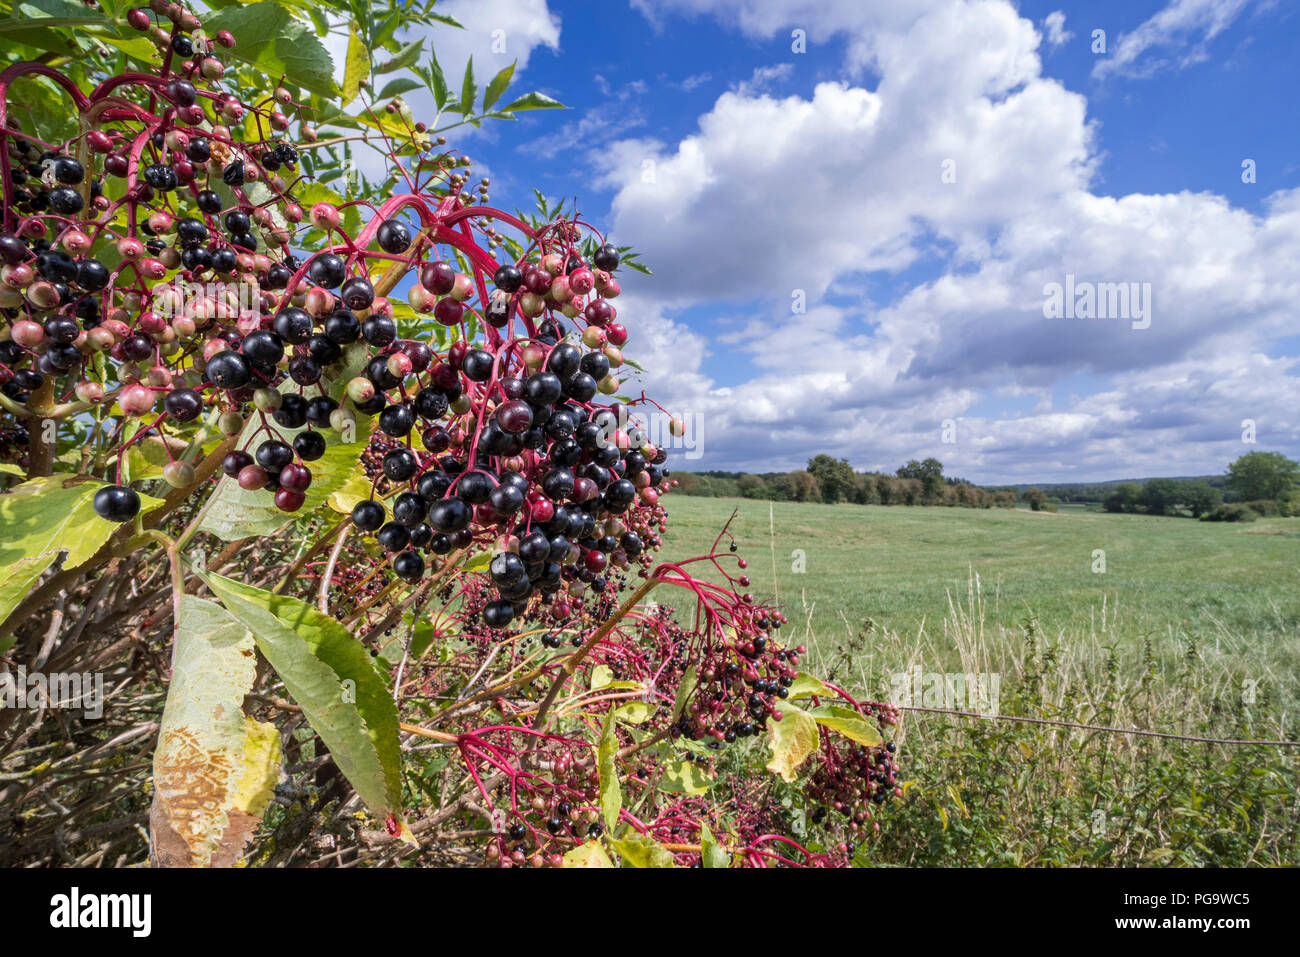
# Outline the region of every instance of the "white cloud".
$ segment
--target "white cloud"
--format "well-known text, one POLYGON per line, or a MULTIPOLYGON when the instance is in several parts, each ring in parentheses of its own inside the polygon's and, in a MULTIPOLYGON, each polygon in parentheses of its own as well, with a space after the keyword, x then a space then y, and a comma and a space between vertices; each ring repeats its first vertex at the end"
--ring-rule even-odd
POLYGON ((741 97, 753 97, 764 92, 776 83, 789 77, 793 72, 794 67, 792 63, 787 62, 755 68, 749 80, 738 83, 731 90, 741 97))
POLYGON ((1251 0, 1173 0, 1167 5, 1132 31, 1121 36, 1112 54, 1098 61, 1092 72, 1094 77, 1101 78, 1114 74, 1136 77, 1148 76, 1164 67, 1189 65, 1207 59, 1206 44, 1230 25, 1247 6, 1251 0), (1163 47, 1175 54, 1173 62, 1155 53, 1163 47))
MULTIPOLYGON (((910 20, 893 4, 820 3, 823 35, 852 30, 880 74, 875 89, 824 81, 805 97, 731 91, 720 96, 692 134, 671 147, 650 139, 624 139, 607 150, 601 181, 614 188, 614 233, 635 244, 658 278, 627 278, 629 328, 640 331, 644 309, 651 330, 628 347, 666 335, 665 354, 652 356, 650 385, 678 409, 705 414, 707 467, 794 468, 822 450, 846 457, 858 468, 889 468, 918 454, 935 454, 954 472, 980 479, 1098 477, 1216 470, 1241 450, 1240 421, 1258 420, 1264 446, 1300 450, 1300 359, 1276 357, 1272 344, 1293 330, 1294 303, 1300 300, 1300 191, 1277 193, 1259 216, 1206 192, 1111 197, 1093 191, 1097 149, 1084 98, 1043 75, 1037 49, 1044 38, 1006 2, 953 0, 909 6, 910 20), (1043 286, 1068 274, 1093 282, 1150 282, 1155 307, 1149 329, 1111 320, 1048 320, 1042 314, 1043 286), (684 310, 708 303, 748 321, 710 342, 680 321, 684 310), (898 295, 881 294, 874 280, 909 267, 933 276, 898 295), (733 380, 723 388, 707 374, 704 355, 727 351, 733 380), (940 445, 940 422, 960 418, 958 444, 940 445), (1023 392, 1032 407, 1008 417, 995 409, 1023 392), (806 290, 808 312, 790 314, 793 289, 806 290), (957 179, 944 182, 947 159, 957 179)), ((810 4, 715 0, 702 5, 751 33, 776 35, 809 14, 810 4)))
POLYGON ((1063 45, 1075 35, 1065 29, 1065 14, 1058 10, 1047 15, 1042 22, 1045 30, 1045 37, 1048 44, 1053 47, 1058 47, 1063 45))

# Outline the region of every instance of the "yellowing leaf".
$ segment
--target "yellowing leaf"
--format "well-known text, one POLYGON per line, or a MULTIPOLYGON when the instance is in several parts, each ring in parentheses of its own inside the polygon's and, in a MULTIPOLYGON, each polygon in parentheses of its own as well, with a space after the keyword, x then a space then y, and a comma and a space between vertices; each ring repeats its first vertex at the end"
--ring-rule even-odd
POLYGON ((610 840, 610 846, 622 859, 625 865, 636 868, 672 868, 676 866, 671 852, 653 839, 639 835, 633 835, 621 840, 610 840))
POLYGON ((654 713, 654 707, 647 702, 639 701, 632 701, 617 708, 614 713, 615 719, 628 724, 641 724, 648 720, 654 713))
POLYGON ((612 868, 613 864, 599 841, 592 840, 574 848, 564 854, 562 866, 566 868, 612 868))
POLYGON ((840 697, 819 679, 807 673, 800 672, 789 687, 789 699, 792 700, 812 696, 835 698, 840 697))
POLYGON ((780 722, 768 719, 768 739, 773 755, 765 767, 789 783, 795 781, 797 769, 818 747, 819 735, 816 721, 806 713, 787 704, 782 708, 783 716, 780 722))
POLYGON ((181 598, 180 620, 177 624, 172 676, 154 757, 154 798, 150 813, 153 863, 168 867, 228 867, 237 863, 268 805, 280 773, 280 735, 274 725, 258 722, 242 714, 242 703, 257 677, 253 637, 247 628, 217 604, 187 594, 181 598))
POLYGON ((360 88, 360 82, 369 76, 370 62, 369 51, 357 33, 355 27, 351 27, 346 56, 344 81, 342 87, 342 105, 346 105, 358 96, 360 88))
POLYGON ((661 782, 661 788, 666 791, 698 796, 706 793, 713 783, 704 768, 693 761, 680 760, 665 767, 661 782))
POLYGON ((837 705, 826 705, 807 712, 816 722, 841 734, 860 744, 870 747, 878 747, 883 741, 876 727, 864 720, 853 708, 837 705))
MULTIPOLYGON (((0 621, 7 617, 27 595, 38 578, 54 561, 62 550, 66 552, 62 567, 66 569, 76 568, 92 557, 120 526, 99 517, 93 510, 93 495, 107 483, 55 475, 24 482, 0 496, 0 609, 0 621)), ((162 504, 162 500, 141 493, 141 513, 145 514, 162 504)))

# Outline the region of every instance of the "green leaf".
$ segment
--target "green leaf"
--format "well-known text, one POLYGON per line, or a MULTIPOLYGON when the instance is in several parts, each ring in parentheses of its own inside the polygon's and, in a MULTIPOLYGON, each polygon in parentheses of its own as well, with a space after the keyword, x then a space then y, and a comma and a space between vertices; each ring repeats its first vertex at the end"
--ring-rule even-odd
POLYGON ((813 696, 835 698, 840 696, 817 678, 805 672, 799 672, 789 688, 789 699, 791 700, 813 696))
POLYGON ((509 86, 517 64, 513 63, 509 66, 504 68, 496 74, 490 82, 484 94, 483 108, 485 112, 491 109, 492 105, 497 102, 509 86))
POLYGON ((154 838, 153 859, 161 866, 233 866, 239 860, 271 799, 280 774, 280 734, 274 725, 246 717, 242 711, 244 697, 253 689, 257 670, 253 635, 223 607, 191 595, 183 595, 175 635, 171 678, 154 756, 154 797, 149 819, 154 838))
POLYGON ((607 831, 612 834, 617 823, 622 806, 622 798, 616 763, 618 744, 613 713, 609 712, 605 716, 597 753, 598 761, 600 801, 604 820, 607 831))
POLYGON ((627 866, 638 868, 672 868, 676 866, 671 852, 653 839, 640 835, 633 835, 621 840, 610 840, 610 846, 622 859, 627 866))
POLYGON ((443 72, 434 53, 430 50, 430 85, 438 111, 444 110, 449 97, 449 93, 443 72))
POLYGON ((368 651, 342 625, 294 597, 277 595, 209 572, 202 579, 232 614, 251 630, 258 647, 331 752, 332 758, 368 807, 376 814, 400 814, 402 787, 397 708, 368 651))
POLYGON ((398 77, 388 82, 379 93, 377 99, 386 100, 421 87, 420 83, 408 77, 398 77))
POLYGON ((345 64, 345 72, 342 90, 341 104, 346 105, 359 95, 361 81, 368 77, 370 65, 370 53, 353 26, 350 31, 345 64))
POLYGON ((689 664, 679 684, 672 712, 672 720, 677 721, 690 695, 694 690, 696 682, 697 670, 694 664, 689 664))
POLYGON ((394 57, 378 65, 375 69, 375 74, 383 74, 412 67, 418 60, 423 50, 424 38, 405 44, 394 57))
POLYGON ((681 760, 666 766, 661 781, 661 788, 666 791, 696 796, 703 795, 711 788, 713 781, 699 764, 693 761, 681 760))
POLYGON ((514 112, 527 110, 542 109, 567 108, 561 102, 538 92, 534 91, 523 95, 501 109, 506 112, 514 112))
POLYGON ((472 55, 467 63, 457 111, 466 116, 472 114, 477 93, 477 88, 473 72, 472 55))
POLYGON ((826 705, 807 712, 817 723, 840 733, 858 743, 870 747, 876 747, 882 744, 882 739, 877 729, 866 721, 852 708, 838 705, 826 705))
POLYGON ((463 571, 469 573, 485 571, 490 567, 492 557, 492 553, 491 549, 484 549, 466 558, 462 568, 463 571))
POLYGON ((574 848, 564 854, 562 866, 566 868, 613 868, 613 864, 599 841, 594 840, 585 843, 574 848))
POLYGON ((729 868, 731 863, 730 855, 716 841, 707 823, 702 823, 701 829, 702 864, 704 868, 729 868))
MULTIPOLYGON (((0 497, 0 611, 0 621, 6 618, 27 595, 39 577, 55 560, 60 552, 66 550, 62 569, 73 569, 90 559, 120 526, 99 517, 93 510, 93 495, 107 483, 57 475, 32 480, 16 486, 0 497)), ((141 493, 141 513, 145 514, 162 504, 162 500, 141 493)))
POLYGON ((238 39, 237 45, 225 54, 256 68, 268 82, 277 83, 282 78, 313 92, 332 97, 337 91, 333 76, 333 62, 328 52, 311 28, 296 19, 283 5, 269 1, 230 7, 204 18, 205 33, 212 35, 221 30, 230 30, 238 39))
POLYGON ((766 765, 767 769, 777 774, 788 783, 795 781, 797 769, 817 749, 819 742, 817 723, 810 715, 792 706, 786 705, 782 707, 783 716, 781 721, 775 721, 769 718, 767 723, 769 744, 772 751, 772 757, 766 765))
POLYGON ((621 706, 614 711, 615 720, 625 723, 638 725, 643 723, 653 716, 655 709, 653 705, 643 701, 632 701, 621 706))

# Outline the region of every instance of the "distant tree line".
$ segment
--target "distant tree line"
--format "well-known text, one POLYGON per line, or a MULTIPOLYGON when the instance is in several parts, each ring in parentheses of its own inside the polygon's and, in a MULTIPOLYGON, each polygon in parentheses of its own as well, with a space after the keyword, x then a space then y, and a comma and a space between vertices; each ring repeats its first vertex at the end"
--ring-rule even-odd
POLYGON ((1149 479, 1141 485, 1128 482, 1118 484, 1104 497, 1103 506, 1108 512, 1142 512, 1155 515, 1181 514, 1185 511, 1193 517, 1208 521, 1252 521, 1259 516, 1287 516, 1300 514, 1300 464, 1276 452, 1255 451, 1245 454, 1230 464, 1219 488, 1204 480, 1149 479))
POLYGON ((1165 515, 1189 515, 1208 521, 1252 521, 1260 515, 1300 515, 1300 464, 1276 452, 1250 452, 1233 462, 1225 475, 1185 479, 1165 478, 1116 482, 1063 485, 983 487, 963 479, 943 475, 943 464, 934 458, 908 461, 893 474, 855 471, 847 460, 820 453, 809 460, 806 470, 764 473, 724 472, 677 473, 681 491, 690 495, 713 497, 744 497, 777 501, 895 505, 937 505, 981 508, 1014 507, 1021 502, 1036 511, 1055 511, 1059 504, 1096 504, 1108 511, 1165 515))
POLYGON ((966 480, 944 477, 942 464, 937 459, 911 460, 892 474, 855 471, 846 460, 819 453, 810 460, 807 469, 789 472, 755 473, 723 472, 675 473, 685 494, 713 497, 742 497, 779 501, 834 503, 842 502, 866 505, 937 505, 983 508, 1016 506, 1017 496, 1011 491, 988 491, 966 480))

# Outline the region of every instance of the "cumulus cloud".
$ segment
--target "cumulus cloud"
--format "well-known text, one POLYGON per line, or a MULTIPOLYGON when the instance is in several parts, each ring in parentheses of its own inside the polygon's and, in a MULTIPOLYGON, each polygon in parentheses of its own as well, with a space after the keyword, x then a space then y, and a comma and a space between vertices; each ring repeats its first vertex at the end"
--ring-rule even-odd
MULTIPOLYGON (((629 278, 628 288, 672 343, 668 373, 651 384, 679 408, 706 416, 708 467, 799 468, 811 454, 828 450, 862 468, 895 468, 904 458, 934 453, 954 472, 986 481, 1212 471, 1241 451, 1240 421, 1254 418, 1268 447, 1300 450, 1300 359, 1277 355, 1300 291, 1293 265, 1300 251, 1300 191, 1277 193, 1258 216, 1210 193, 1110 196, 1096 191, 1097 136, 1083 97, 1042 74, 1038 48, 1053 37, 1052 22, 1041 35, 1006 2, 818 3, 822 36, 844 31, 853 57, 868 56, 880 79, 873 90, 844 81, 819 83, 806 95, 775 97, 752 88, 720 95, 692 133, 671 146, 646 138, 621 140, 607 151, 599 174, 615 192, 612 207, 615 233, 633 240, 658 275, 653 284, 629 278), (1047 319, 1043 315, 1044 285, 1068 278, 1094 283, 1150 283, 1153 304, 1148 328, 1112 319, 1047 319), (743 306, 751 319, 710 341, 681 318, 699 315, 703 303, 731 315, 743 306), (881 279, 907 269, 932 276, 876 303, 881 279), (721 387, 708 372, 723 351, 744 380, 721 387), (1032 397, 1032 408, 1006 415, 995 411, 1011 391, 1032 397), (939 444, 944 419, 960 422, 956 445, 939 444), (790 311, 795 289, 807 297, 806 312, 790 311)), ((709 0, 693 4, 753 34, 775 36, 812 18, 810 3, 709 0)), ((654 15, 686 6, 667 0, 654 15)))

